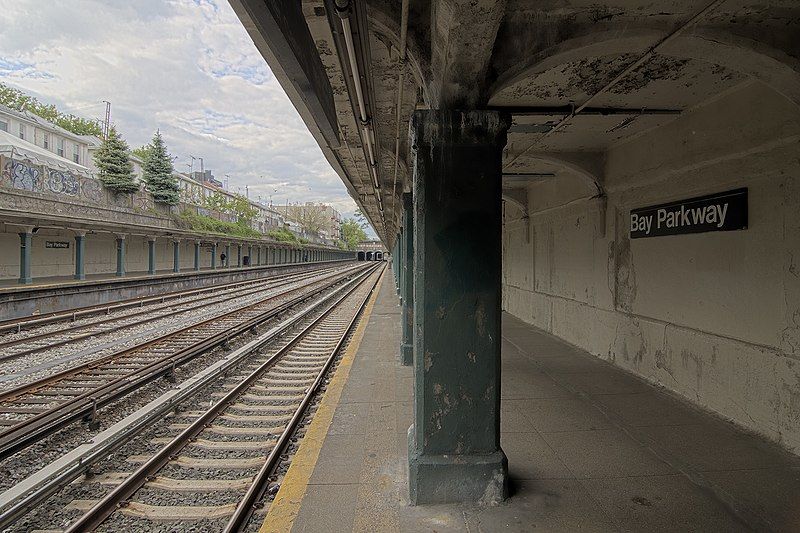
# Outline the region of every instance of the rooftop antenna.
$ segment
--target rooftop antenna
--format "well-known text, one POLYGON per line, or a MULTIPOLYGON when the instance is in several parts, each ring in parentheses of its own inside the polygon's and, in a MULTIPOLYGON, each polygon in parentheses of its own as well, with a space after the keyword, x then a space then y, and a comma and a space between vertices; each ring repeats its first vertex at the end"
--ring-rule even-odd
POLYGON ((105 103, 105 116, 103 124, 103 139, 107 139, 109 132, 110 126, 111 106, 111 102, 104 100, 101 102, 105 103))

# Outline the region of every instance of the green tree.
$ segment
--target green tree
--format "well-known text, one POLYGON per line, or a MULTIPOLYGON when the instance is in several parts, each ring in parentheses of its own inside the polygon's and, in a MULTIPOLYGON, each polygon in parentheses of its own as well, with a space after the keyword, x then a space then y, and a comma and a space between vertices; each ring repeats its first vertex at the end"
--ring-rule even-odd
POLYGON ((161 203, 169 205, 177 205, 179 201, 179 188, 178 179, 174 176, 172 161, 162 137, 158 130, 145 151, 145 157, 143 163, 143 177, 148 189, 153 196, 155 201, 161 203))
POLYGON ((341 227, 343 238, 347 249, 351 251, 356 250, 359 243, 367 239, 367 235, 359 223, 354 219, 347 219, 342 223, 341 227))
POLYGON ((354 219, 359 225, 362 229, 366 228, 367 224, 367 220, 365 215, 363 213, 360 208, 357 208, 354 215, 354 219))
POLYGON ((147 158, 147 155, 150 148, 150 144, 145 145, 132 149, 131 152, 132 154, 137 157, 143 161, 147 158))
POLYGON ((137 191, 140 186, 134 181, 133 165, 130 159, 130 154, 128 145, 117 132, 115 128, 111 127, 108 136, 94 155, 94 161, 99 170, 99 176, 104 185, 114 193, 127 193, 137 191))
POLYGON ((89 135, 102 136, 102 129, 97 122, 61 112, 53 104, 43 104, 34 97, 29 95, 18 89, 9 86, 4 83, 0 83, 0 104, 19 111, 28 111, 65 129, 78 135, 89 135))
POLYGON ((235 216, 239 222, 248 223, 258 214, 258 209, 251 204, 248 199, 241 195, 236 194, 231 196, 219 193, 214 193, 204 199, 205 207, 221 212, 227 213, 235 216))

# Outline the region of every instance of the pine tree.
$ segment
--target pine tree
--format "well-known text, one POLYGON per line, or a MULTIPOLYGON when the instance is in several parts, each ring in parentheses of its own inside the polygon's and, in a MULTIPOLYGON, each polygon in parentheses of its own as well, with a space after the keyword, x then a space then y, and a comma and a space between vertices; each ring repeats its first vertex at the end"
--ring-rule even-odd
POLYGON ((133 165, 129 156, 129 147, 112 125, 107 136, 94 156, 95 163, 99 170, 99 176, 105 187, 115 193, 128 193, 138 191, 139 185, 134 181, 133 165))
POLYGON ((157 131, 145 152, 143 167, 143 177, 149 191, 157 202, 169 205, 177 205, 179 201, 179 186, 177 178, 173 174, 173 164, 160 132, 157 131))

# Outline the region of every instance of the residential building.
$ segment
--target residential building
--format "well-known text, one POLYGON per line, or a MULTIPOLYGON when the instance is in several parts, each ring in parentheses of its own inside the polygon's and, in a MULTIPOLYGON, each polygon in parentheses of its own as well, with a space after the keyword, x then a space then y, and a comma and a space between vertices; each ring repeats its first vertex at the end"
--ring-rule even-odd
POLYGON ((24 141, 41 148, 61 158, 69 160, 78 165, 88 166, 89 160, 89 145, 85 136, 77 135, 28 111, 18 111, 0 104, 0 130, 15 136, 24 141))
POLYGON ((205 170, 201 172, 197 171, 193 172, 190 176, 195 181, 209 185, 216 188, 223 188, 223 183, 215 178, 211 170, 205 170))
POLYGON ((281 213, 287 218, 298 222, 299 225, 307 229, 311 227, 315 229, 319 227, 319 234, 325 240, 333 242, 340 238, 342 217, 340 213, 331 206, 327 204, 310 202, 305 203, 289 204, 280 206, 276 205, 274 209, 281 213))

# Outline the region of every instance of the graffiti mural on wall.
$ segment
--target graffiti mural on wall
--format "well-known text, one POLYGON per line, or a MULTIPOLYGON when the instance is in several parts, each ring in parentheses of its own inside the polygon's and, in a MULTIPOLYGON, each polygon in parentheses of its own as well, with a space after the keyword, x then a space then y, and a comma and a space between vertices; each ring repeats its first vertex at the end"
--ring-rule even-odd
POLYGON ((105 195, 104 191, 101 184, 98 180, 87 179, 82 181, 81 186, 82 197, 94 203, 102 203, 105 195))
POLYGON ((75 197, 79 195, 80 189, 80 180, 68 172, 64 172, 52 169, 48 169, 48 176, 46 180, 46 189, 56 194, 62 194, 75 197))
POLYGON ((40 170, 34 166, 21 161, 11 160, 7 160, 3 168, 3 180, 9 184, 12 188, 32 191, 37 191, 41 190, 40 175, 40 170))
MULTIPOLYGON (((82 203, 85 209, 90 209, 86 204, 93 204, 103 209, 112 209, 118 212, 133 211, 139 214, 145 213, 149 216, 164 216, 174 212, 170 206, 155 203, 152 195, 144 189, 131 194, 113 194, 103 187, 101 181, 90 175, 85 175, 79 171, 62 170, 0 156, 0 188, 13 189, 46 195, 60 203, 50 208, 55 210, 70 209, 69 205, 78 201, 82 203)), ((14 202, 19 210, 33 209, 38 205, 36 200, 18 195, 9 195, 8 202, 14 202)))

